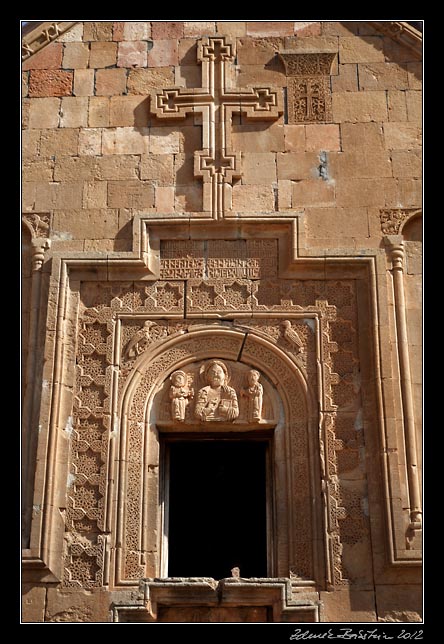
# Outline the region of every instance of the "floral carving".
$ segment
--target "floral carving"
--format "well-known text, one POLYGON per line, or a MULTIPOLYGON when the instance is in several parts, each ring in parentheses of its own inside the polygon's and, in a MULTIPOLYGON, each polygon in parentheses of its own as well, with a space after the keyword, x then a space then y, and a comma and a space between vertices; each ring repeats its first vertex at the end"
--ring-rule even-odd
POLYGON ((418 209, 381 209, 380 214, 381 230, 384 235, 395 235, 399 234, 401 228, 405 221, 414 214, 421 211, 418 209))

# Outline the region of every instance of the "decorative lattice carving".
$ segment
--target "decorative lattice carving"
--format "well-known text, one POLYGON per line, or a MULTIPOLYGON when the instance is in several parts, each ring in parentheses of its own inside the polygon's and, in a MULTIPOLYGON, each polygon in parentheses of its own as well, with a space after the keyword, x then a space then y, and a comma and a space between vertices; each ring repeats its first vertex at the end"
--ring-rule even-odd
POLYGON ((290 124, 301 123, 309 123, 330 122, 332 118, 330 84, 328 77, 317 77, 301 76, 288 79, 288 112, 289 116, 288 121, 290 124))
MULTIPOLYGON (((146 352, 154 350, 153 356, 134 393, 128 415, 127 457, 128 461, 124 524, 123 578, 136 580, 145 574, 146 549, 142 544, 141 503, 145 441, 145 412, 147 401, 162 377, 166 379, 159 392, 159 418, 171 419, 170 376, 176 364, 190 363, 202 348, 201 339, 183 337, 183 333, 201 327, 203 321, 197 318, 191 321, 167 319, 170 313, 183 312, 184 283, 176 278, 149 283, 83 283, 80 293, 80 316, 78 336, 73 429, 71 444, 71 479, 66 513, 67 547, 65 585, 89 587, 100 585, 103 572, 104 543, 103 536, 110 419, 111 386, 115 351, 112 338, 120 337, 120 372, 117 387, 120 396, 127 378, 146 352), (160 353, 155 351, 165 340, 176 336, 181 341, 160 353), (114 335, 115 319, 121 312, 126 316, 119 322, 120 333, 114 335), (151 312, 160 313, 164 319, 150 319, 151 312)), ((267 319, 238 319, 234 326, 249 329, 285 353, 306 373, 312 388, 316 389, 316 329, 319 324, 324 378, 324 411, 328 412, 320 438, 321 459, 329 501, 328 538, 332 561, 332 581, 336 584, 346 583, 346 572, 342 565, 342 544, 352 545, 364 539, 368 530, 366 516, 357 509, 363 504, 361 487, 349 494, 342 490, 348 475, 359 476, 363 433, 353 428, 360 407, 359 368, 356 326, 356 299, 353 281, 281 280, 276 277, 268 280, 230 279, 188 279, 188 306, 205 313, 256 308, 267 313, 267 319), (203 293, 200 310, 192 298, 203 293), (279 311, 279 317, 272 318, 272 311, 279 311)), ((295 536, 291 558, 292 575, 301 578, 313 578, 313 563, 311 557, 312 522, 310 499, 299 492, 310 489, 307 428, 304 419, 307 415, 306 402, 291 370, 271 348, 252 341, 248 333, 241 353, 249 363, 263 365, 287 396, 290 413, 289 440, 293 468, 289 483, 297 511, 296 523, 290 528, 295 536)), ((248 369, 244 364, 243 370, 235 371, 230 384, 238 393, 239 415, 235 422, 253 422, 253 411, 249 410, 250 398, 239 393, 246 388, 248 369)), ((239 356, 242 343, 239 338, 219 336, 210 342, 215 354, 239 356)), ((204 261, 215 260, 210 270, 219 270, 219 255, 231 248, 218 240, 211 248, 204 242, 204 261)), ((199 374, 199 365, 183 369, 196 392, 205 385, 199 374)), ((270 385, 261 377, 264 388, 262 418, 267 419, 274 415, 267 389, 270 385)), ((190 397, 185 415, 191 422, 196 400, 190 397)), ((246 245, 242 259, 252 260, 253 245, 246 245)), ((223 270, 245 271, 245 265, 230 266, 227 260, 223 270)), ((276 240, 266 240, 274 250, 276 240)))
POLYGON ((213 279, 209 279, 204 281, 189 280, 187 294, 187 309, 190 313, 218 311, 250 311, 252 307, 251 297, 252 283, 248 280, 225 281, 213 279))

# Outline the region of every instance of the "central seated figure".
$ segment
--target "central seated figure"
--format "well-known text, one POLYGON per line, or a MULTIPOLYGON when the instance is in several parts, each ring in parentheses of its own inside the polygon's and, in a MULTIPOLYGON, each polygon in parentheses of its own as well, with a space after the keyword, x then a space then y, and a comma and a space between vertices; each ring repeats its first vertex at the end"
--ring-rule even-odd
POLYGON ((239 410, 237 396, 235 390, 227 385, 228 377, 228 370, 224 363, 218 360, 211 360, 206 366, 204 371, 205 379, 208 385, 200 389, 197 396, 197 400, 195 408, 195 417, 201 421, 221 421, 230 422, 235 420, 239 414, 239 410))

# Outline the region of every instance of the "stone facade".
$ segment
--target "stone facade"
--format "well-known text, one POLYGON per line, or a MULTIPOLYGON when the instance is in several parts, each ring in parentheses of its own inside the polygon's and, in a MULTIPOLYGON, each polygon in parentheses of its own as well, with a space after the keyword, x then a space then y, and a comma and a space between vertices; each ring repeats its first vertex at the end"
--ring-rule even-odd
POLYGON ((421 38, 407 23, 335 22, 64 22, 39 24, 23 38, 23 235, 23 431, 23 622, 417 622, 422 620, 421 359, 422 190, 421 185, 421 38), (227 579, 168 576, 168 445, 171 440, 196 440, 209 439, 267 442, 267 578, 244 578, 237 567, 227 579))

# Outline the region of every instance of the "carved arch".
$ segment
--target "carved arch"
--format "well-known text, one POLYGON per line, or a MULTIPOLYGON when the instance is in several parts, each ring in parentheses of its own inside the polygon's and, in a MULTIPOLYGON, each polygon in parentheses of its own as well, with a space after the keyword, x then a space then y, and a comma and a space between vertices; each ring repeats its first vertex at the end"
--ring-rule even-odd
POLYGON ((253 332, 240 331, 211 325, 176 336, 154 346, 138 357, 124 388, 119 406, 120 420, 119 446, 115 462, 118 467, 116 550, 116 585, 136 585, 139 578, 160 576, 160 550, 161 508, 159 502, 159 433, 154 416, 149 413, 156 395, 173 371, 206 359, 215 358, 236 362, 258 369, 272 385, 281 409, 274 431, 273 467, 275 480, 274 491, 274 553, 273 576, 298 578, 324 586, 327 577, 328 546, 321 537, 325 508, 321 507, 321 468, 318 414, 314 396, 300 367, 278 347, 253 332))

